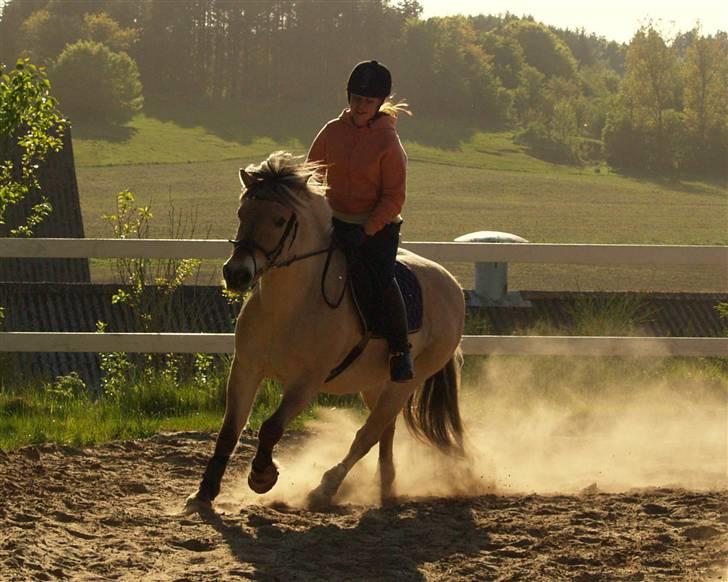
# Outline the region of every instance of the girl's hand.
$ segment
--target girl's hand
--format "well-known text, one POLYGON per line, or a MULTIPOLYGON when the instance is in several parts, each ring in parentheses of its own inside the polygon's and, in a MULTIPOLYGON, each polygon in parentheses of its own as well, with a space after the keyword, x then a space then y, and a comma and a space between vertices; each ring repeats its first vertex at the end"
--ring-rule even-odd
POLYGON ((371 236, 375 235, 378 231, 379 230, 374 230, 368 224, 363 227, 364 232, 367 236, 371 236))

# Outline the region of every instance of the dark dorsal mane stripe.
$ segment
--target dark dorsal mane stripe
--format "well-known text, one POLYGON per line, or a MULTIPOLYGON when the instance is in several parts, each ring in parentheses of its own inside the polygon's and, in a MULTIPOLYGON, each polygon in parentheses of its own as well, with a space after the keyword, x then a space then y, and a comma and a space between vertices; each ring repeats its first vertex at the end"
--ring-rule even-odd
POLYGON ((321 168, 317 165, 308 163, 286 152, 275 152, 259 165, 248 166, 245 171, 258 181, 243 193, 242 199, 248 198, 262 200, 269 200, 290 206, 297 207, 304 203, 306 194, 324 194, 320 190, 321 186, 315 173, 321 168))
POLYGON ((242 199, 247 199, 269 201, 275 202, 290 207, 299 207, 302 202, 301 197, 294 192, 302 186, 295 184, 288 185, 281 182, 267 179, 262 179, 247 189, 243 194, 242 199), (280 187, 283 185, 289 187, 280 187))

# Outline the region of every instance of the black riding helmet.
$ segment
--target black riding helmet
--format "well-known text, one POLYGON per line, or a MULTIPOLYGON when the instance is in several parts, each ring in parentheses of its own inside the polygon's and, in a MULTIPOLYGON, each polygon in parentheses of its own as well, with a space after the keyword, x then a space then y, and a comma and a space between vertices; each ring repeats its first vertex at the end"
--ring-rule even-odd
POLYGON ((367 97, 385 99, 390 95, 392 82, 390 71, 383 65, 374 60, 357 63, 351 73, 347 85, 347 96, 350 98, 351 93, 367 97))

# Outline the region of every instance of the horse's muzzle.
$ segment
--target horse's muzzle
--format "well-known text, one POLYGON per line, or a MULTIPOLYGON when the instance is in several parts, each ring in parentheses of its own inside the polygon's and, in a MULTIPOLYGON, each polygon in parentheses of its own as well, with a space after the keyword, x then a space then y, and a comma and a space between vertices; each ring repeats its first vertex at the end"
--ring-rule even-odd
POLYGON ((241 292, 247 291, 254 279, 255 275, 255 269, 250 260, 235 260, 231 258, 223 265, 223 275, 227 288, 234 291, 241 292))

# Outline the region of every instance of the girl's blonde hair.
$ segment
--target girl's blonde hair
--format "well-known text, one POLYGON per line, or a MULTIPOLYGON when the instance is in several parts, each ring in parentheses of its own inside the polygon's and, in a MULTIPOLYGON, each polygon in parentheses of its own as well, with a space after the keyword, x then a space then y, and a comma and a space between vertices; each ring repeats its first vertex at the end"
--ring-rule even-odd
POLYGON ((380 113, 396 118, 400 112, 410 116, 413 114, 409 109, 409 105, 405 100, 393 101, 393 96, 385 100, 379 110, 380 113))

